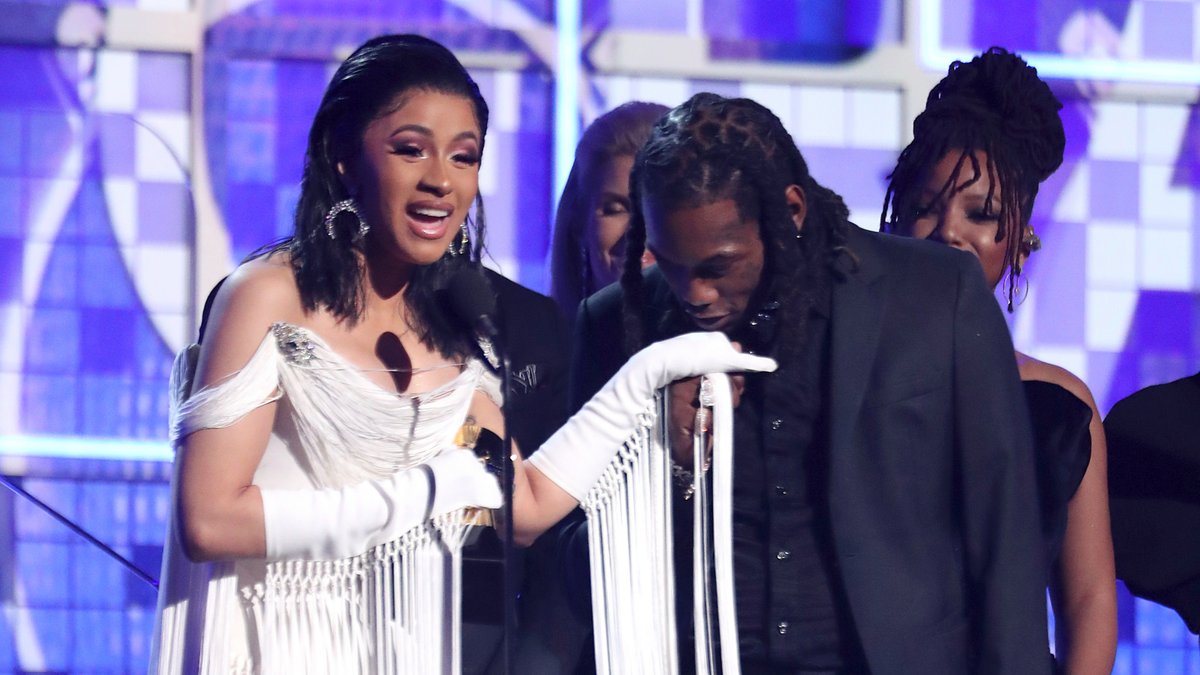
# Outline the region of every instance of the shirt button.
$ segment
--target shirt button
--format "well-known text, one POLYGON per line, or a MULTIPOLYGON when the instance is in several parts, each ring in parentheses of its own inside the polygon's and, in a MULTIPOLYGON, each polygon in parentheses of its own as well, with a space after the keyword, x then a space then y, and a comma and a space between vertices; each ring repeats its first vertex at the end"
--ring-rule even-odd
POLYGON ((777 554, 777 560, 784 561, 789 559, 791 555, 790 551, 786 550, 780 550, 777 554))
POLYGON ((777 418, 771 422, 771 426, 773 430, 779 430, 782 425, 783 420, 777 418))
POLYGON ((788 492, 786 488, 782 485, 778 485, 774 487, 776 491, 779 496, 787 496, 788 492))
POLYGON ((777 632, 781 635, 786 635, 789 625, 787 621, 780 621, 777 625, 777 632))

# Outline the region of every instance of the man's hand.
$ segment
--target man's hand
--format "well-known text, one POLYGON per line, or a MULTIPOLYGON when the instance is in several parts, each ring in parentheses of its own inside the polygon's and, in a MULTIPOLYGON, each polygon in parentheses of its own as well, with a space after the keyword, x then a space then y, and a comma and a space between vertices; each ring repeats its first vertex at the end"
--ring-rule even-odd
MULTIPOLYGON (((694 465, 693 444, 694 423, 699 406, 699 392, 701 377, 695 377, 674 382, 668 386, 668 430, 673 460, 679 467, 692 471, 694 465)), ((740 398, 745 386, 745 375, 730 375, 734 408, 740 404, 740 398)), ((712 437, 710 433, 708 440, 711 451, 712 437)))
POLYGON ((633 434, 639 431, 643 415, 654 402, 656 392, 674 382, 707 373, 754 372, 774 372, 778 365, 771 358, 742 353, 724 334, 715 332, 694 332, 653 343, 632 356, 589 401, 528 459, 527 463, 577 501, 582 502, 599 477, 609 468, 614 457, 633 434))

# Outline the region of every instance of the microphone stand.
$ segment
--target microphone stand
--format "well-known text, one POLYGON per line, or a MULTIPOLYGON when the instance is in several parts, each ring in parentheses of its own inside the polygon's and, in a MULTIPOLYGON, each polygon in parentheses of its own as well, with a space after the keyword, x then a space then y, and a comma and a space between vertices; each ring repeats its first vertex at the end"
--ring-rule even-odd
POLYGON ((0 483, 22 497, 59 522, 76 534, 105 553, 140 579, 154 588, 158 588, 159 582, 127 559, 102 542, 94 536, 27 491, 9 476, 0 475, 0 483))
POLYGON ((502 354, 502 386, 503 398, 502 415, 505 427, 502 445, 503 458, 501 458, 503 499, 503 529, 502 546, 504 561, 503 567, 504 617, 503 631, 504 657, 504 675, 515 675, 513 665, 516 649, 516 584, 513 554, 513 503, 514 469, 512 455, 511 415, 512 381, 512 366, 506 350, 502 354))
POLYGON ((450 279, 446 290, 451 307, 464 323, 472 327, 478 345, 488 364, 495 370, 500 370, 503 402, 501 412, 505 427, 500 450, 502 457, 493 457, 494 465, 500 467, 503 504, 500 515, 503 521, 502 530, 497 532, 500 536, 503 555, 503 662, 505 675, 515 675, 513 665, 516 648, 516 581, 513 548, 513 499, 514 467, 512 463, 512 366, 505 341, 501 338, 493 318, 497 311, 495 294, 486 278, 482 274, 469 270, 460 270, 450 279))

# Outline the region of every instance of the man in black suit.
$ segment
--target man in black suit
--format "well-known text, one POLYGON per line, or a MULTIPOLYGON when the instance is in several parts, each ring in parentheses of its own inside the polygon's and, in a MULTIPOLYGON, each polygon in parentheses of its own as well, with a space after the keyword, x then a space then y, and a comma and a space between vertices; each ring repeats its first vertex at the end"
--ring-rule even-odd
MULTIPOLYGON (((634 206, 627 244, 629 260, 638 260, 647 245, 659 262, 644 274, 630 264, 622 281, 582 303, 576 326, 571 403, 578 408, 642 345, 691 330, 718 330, 780 363, 776 373, 746 375, 735 417, 734 537, 737 610, 743 671, 751 673, 894 674, 1049 673, 1044 572, 1029 424, 1007 329, 974 257, 947 247, 871 233, 853 227, 841 199, 812 180, 795 144, 774 115, 753 101, 701 94, 666 115, 636 159, 631 182, 634 206)), ((692 653, 686 527, 675 527, 681 659, 692 653)), ((685 439, 694 387, 673 384, 673 427, 685 439)))

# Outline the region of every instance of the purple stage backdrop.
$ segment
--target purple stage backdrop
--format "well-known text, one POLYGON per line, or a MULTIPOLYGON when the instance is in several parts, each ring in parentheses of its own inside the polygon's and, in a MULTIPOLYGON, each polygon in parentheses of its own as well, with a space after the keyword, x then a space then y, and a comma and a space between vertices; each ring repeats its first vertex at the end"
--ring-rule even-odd
MULTIPOLYGON (((167 387, 173 354, 194 338, 196 308, 214 277, 257 248, 289 233, 309 123, 336 61, 364 39, 385 32, 418 32, 442 41, 465 58, 493 111, 480 183, 488 215, 490 264, 533 289, 545 290, 554 191, 556 6, 553 0, 210 0, 116 0, 98 5, 37 0, 0 0, 0 362, 0 469, 157 577, 168 508, 167 387), (198 26, 199 40, 176 39, 152 27, 164 17, 198 26), (106 34, 106 48, 62 48, 106 34)), ((1200 308, 1196 294, 1200 254, 1200 113, 1190 104, 1200 93, 1200 78, 1177 77, 1158 89, 1129 83, 1196 64, 1200 49, 1199 3, 1185 0, 923 0, 912 7, 893 0, 586 0, 582 4, 583 79, 579 104, 584 121, 627 100, 647 100, 676 105, 698 90, 753 97, 777 112, 801 146, 815 176, 844 196, 859 226, 876 230, 887 174, 906 139, 914 97, 905 75, 865 74, 857 66, 896 53, 944 71, 936 55, 976 52, 995 43, 1043 58, 1064 105, 1068 159, 1039 195, 1033 222, 1046 245, 1029 263, 1029 290, 1010 322, 1018 348, 1073 371, 1088 383, 1103 411, 1136 389, 1200 370, 1200 308), (601 52, 607 35, 702 44, 705 66, 687 71, 646 63, 622 69, 601 52), (1137 74, 1097 77, 1090 58, 1118 64, 1137 74), (937 38, 922 45, 911 31, 937 38)), ((155 597, 152 589, 17 497, 0 490, 0 672, 145 673, 155 597)), ((1175 614, 1122 592, 1117 674, 1200 674, 1200 651, 1175 614)), ((910 77, 927 88, 931 74, 910 77)))

